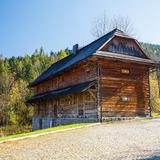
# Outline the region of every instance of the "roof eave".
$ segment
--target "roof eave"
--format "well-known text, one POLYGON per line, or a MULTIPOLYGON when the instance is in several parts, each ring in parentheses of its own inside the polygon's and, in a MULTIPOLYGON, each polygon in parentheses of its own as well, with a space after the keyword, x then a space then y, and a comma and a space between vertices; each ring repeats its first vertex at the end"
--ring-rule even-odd
POLYGON ((48 99, 49 97, 49 95, 53 98, 65 95, 71 94, 84 92, 94 85, 96 84, 96 80, 97 79, 81 83, 74 85, 69 86, 62 88, 55 89, 49 90, 45 92, 35 95, 25 102, 28 103, 35 103, 35 101, 44 99, 48 99))
POLYGON ((146 59, 132 56, 124 55, 116 53, 109 52, 103 51, 97 51, 94 55, 98 56, 102 56, 110 59, 114 59, 126 61, 131 61, 137 63, 145 64, 149 65, 153 65, 155 66, 159 65, 159 63, 149 59, 146 59))
MULTIPOLYGON (((32 82, 27 86, 32 87, 33 87, 41 83, 42 82, 47 80, 53 77, 58 75, 59 74, 60 74, 65 71, 68 70, 75 65, 83 61, 88 60, 88 58, 92 56, 93 55, 90 55, 84 58, 85 59, 80 60, 73 64, 61 70, 56 73, 41 81, 37 82, 34 81, 32 82)), ((94 54, 94 53, 93 52, 93 54, 94 54)))

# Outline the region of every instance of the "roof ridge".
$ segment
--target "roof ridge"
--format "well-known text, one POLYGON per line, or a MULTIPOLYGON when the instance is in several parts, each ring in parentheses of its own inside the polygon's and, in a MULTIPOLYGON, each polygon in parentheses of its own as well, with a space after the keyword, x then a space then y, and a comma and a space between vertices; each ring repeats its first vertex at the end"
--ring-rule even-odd
MULTIPOLYGON (((89 43, 86 45, 82 47, 78 50, 78 52, 90 45, 96 42, 106 36, 107 36, 113 32, 113 33, 117 31, 115 30, 119 30, 120 29, 115 29, 117 28, 114 29, 100 37, 96 39, 90 43, 89 43)), ((122 31, 122 32, 123 32, 124 31, 122 31)), ((120 30, 120 31, 121 31, 121 30, 120 30)))
MULTIPOLYGON (((96 52, 100 47, 101 46, 106 42, 115 36, 119 36, 127 38, 132 38, 119 29, 117 27, 106 34, 100 37, 88 44, 78 50, 76 54, 73 54, 73 53, 59 61, 58 61, 55 63, 54 63, 46 70, 33 81, 31 82, 29 86, 32 87, 42 82, 43 81, 52 77, 67 69, 68 69, 72 66, 89 57, 96 53, 96 52)), ((135 38, 134 40, 136 40, 135 38)))

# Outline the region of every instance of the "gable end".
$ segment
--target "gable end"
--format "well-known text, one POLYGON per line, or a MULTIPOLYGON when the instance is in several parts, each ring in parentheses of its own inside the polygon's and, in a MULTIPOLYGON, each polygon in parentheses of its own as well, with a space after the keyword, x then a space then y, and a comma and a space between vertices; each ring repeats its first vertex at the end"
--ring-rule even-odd
POLYGON ((103 51, 115 53, 125 55, 137 57, 148 59, 148 58, 142 49, 139 45, 138 42, 135 41, 137 40, 126 38, 116 36, 104 46, 101 49, 101 51, 103 51))

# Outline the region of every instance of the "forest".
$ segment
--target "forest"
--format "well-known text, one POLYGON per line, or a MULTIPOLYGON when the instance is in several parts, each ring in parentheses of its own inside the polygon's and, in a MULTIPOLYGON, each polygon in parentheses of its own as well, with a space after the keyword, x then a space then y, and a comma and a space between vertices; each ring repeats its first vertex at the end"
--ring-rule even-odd
POLYGON ((36 49, 34 53, 30 56, 26 54, 22 57, 14 57, 14 56, 10 58, 3 57, 1 54, 0 59, 0 127, 0 136, 3 136, 5 131, 8 131, 4 134, 9 134, 13 132, 22 132, 25 130, 31 130, 31 126, 33 107, 25 103, 28 98, 32 96, 32 90, 30 90, 28 86, 31 81, 33 80, 45 70, 52 64, 70 54, 70 50, 66 49, 65 50, 61 50, 55 54, 52 50, 50 53, 46 53, 42 47, 40 49, 36 49))
MULTIPOLYGON (((29 83, 33 80, 45 70, 52 64, 65 57, 69 55, 72 52, 68 49, 58 51, 60 52, 55 52, 51 51, 50 53, 45 52, 42 46, 40 49, 36 49, 34 53, 30 55, 26 54, 22 57, 14 57, 7 58, 1 55, 0 58, 0 127, 0 136, 11 134, 14 132, 18 133, 31 130, 31 126, 33 107, 25 103, 28 98, 32 96, 32 90, 28 88, 29 83)), ((151 96, 151 105, 154 112, 160 112, 160 106, 159 89, 158 85, 157 72, 151 72, 150 76, 151 96)), ((144 48, 150 57, 160 57, 160 45, 156 45, 145 43, 141 43, 144 48)))

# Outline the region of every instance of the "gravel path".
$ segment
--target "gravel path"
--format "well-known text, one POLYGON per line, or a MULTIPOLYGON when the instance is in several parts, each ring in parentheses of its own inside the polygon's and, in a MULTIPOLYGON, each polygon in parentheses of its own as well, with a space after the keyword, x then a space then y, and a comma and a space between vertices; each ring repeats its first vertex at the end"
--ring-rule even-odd
POLYGON ((160 119, 155 119, 153 120, 148 120, 136 122, 128 122, 108 124, 102 124, 95 126, 82 128, 69 131, 56 133, 38 137, 11 142, 4 143, 0 144, 0 160, 64 160, 62 159, 69 160, 111 160, 143 159, 148 160, 160 160, 160 119))

